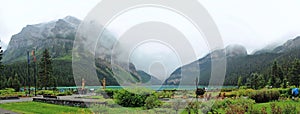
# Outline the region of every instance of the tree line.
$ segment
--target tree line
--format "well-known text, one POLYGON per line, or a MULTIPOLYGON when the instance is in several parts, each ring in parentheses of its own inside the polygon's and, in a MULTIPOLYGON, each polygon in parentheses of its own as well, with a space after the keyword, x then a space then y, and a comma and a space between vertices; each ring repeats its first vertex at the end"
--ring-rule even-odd
POLYGON ((288 64, 279 65, 277 61, 275 60, 272 65, 269 71, 268 70, 269 74, 267 75, 261 74, 256 72, 252 73, 251 74, 251 75, 247 77, 245 82, 243 82, 244 78, 243 80, 242 76, 239 77, 237 83, 238 87, 245 86, 249 88, 258 89, 266 87, 281 88, 286 88, 289 86, 294 86, 299 87, 300 81, 300 61, 299 59, 295 59, 295 60, 287 65, 288 64))
POLYGON ((71 67, 72 63, 71 61, 63 60, 53 60, 50 55, 49 51, 47 49, 43 50, 43 52, 40 58, 41 59, 36 60, 36 67, 34 61, 35 61, 33 56, 30 57, 31 62, 29 64, 26 62, 18 62, 10 64, 3 64, 1 60, 2 60, 3 51, 0 45, 0 73, 1 71, 0 78, 0 89, 9 88, 13 88, 18 91, 23 87, 30 85, 34 88, 35 82, 34 70, 36 70, 36 82, 38 89, 48 89, 53 87, 62 86, 73 86, 75 85, 72 74, 70 75, 72 71, 71 67), (29 68, 29 73, 28 75, 27 68, 28 66, 29 68))

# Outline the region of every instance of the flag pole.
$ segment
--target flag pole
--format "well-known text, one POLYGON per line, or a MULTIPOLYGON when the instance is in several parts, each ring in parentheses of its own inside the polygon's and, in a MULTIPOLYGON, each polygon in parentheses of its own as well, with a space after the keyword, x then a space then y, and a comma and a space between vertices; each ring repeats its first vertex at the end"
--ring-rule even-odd
POLYGON ((28 82, 28 87, 29 95, 29 97, 31 92, 30 91, 30 55, 28 50, 27 52, 27 64, 28 62, 27 67, 28 79, 27 84, 28 82))
POLYGON ((35 92, 34 90, 35 93, 34 93, 36 97, 37 82, 37 78, 36 67, 36 54, 35 56, 36 47, 32 52, 33 59, 34 65, 34 82, 35 90, 34 88, 35 92))

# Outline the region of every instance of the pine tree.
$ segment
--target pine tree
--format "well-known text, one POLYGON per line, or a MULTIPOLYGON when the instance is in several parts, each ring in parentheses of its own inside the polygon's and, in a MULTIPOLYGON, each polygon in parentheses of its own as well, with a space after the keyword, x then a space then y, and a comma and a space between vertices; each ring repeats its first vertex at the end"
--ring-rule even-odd
POLYGON ((275 87, 278 88, 280 87, 283 81, 284 77, 283 73, 282 68, 278 66, 277 61, 274 61, 273 66, 272 64, 272 69, 269 83, 270 85, 275 87))
POLYGON ((21 86, 20 81, 18 79, 19 75, 18 77, 18 74, 15 74, 15 76, 9 77, 8 81, 7 79, 7 86, 8 88, 12 88, 16 90, 17 91, 19 91, 21 86))
POLYGON ((0 47, 0 83, 1 81, 0 85, 0 89, 2 89, 6 87, 6 79, 5 79, 3 71, 2 58, 3 52, 1 44, 0 47))
MULTIPOLYGON (((2 61, 3 52, 1 44, 0 46, 0 71, 2 72, 3 68, 2 61)), ((1 40, 0 42, 1 43, 1 40)), ((1 74, 2 74, 3 73, 1 73, 1 74)))
POLYGON ((239 89, 242 85, 242 78, 241 75, 238 79, 237 85, 238 83, 238 87, 239 89))
POLYGON ((52 66, 52 62, 51 57, 48 50, 46 49, 45 49, 39 63, 39 87, 42 88, 49 89, 47 88, 55 86, 54 83, 53 77, 52 74, 53 71, 52 66))
POLYGON ((298 87, 299 87, 300 83, 300 62, 297 58, 293 63, 292 68, 290 70, 289 75, 289 79, 290 85, 294 85, 298 87))

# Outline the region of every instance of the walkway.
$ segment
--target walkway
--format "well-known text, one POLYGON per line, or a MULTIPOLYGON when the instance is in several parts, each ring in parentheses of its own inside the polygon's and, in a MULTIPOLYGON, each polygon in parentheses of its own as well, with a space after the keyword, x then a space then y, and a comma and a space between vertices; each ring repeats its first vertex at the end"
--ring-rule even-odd
MULTIPOLYGON (((34 99, 32 98, 22 98, 18 99, 6 100, 0 100, 0 104, 7 103, 20 102, 26 102, 31 101, 34 99)), ((2 114, 1 112, 0 114, 2 114)))
POLYGON ((17 113, 5 110, 0 108, 0 114, 19 114, 17 113))

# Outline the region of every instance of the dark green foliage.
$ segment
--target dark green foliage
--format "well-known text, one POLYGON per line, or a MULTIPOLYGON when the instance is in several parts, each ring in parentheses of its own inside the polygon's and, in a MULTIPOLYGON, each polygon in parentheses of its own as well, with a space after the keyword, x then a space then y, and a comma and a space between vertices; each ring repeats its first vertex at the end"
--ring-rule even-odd
POLYGON ((145 100, 146 100, 148 96, 152 95, 154 93, 150 90, 149 90, 142 88, 132 88, 128 89, 124 89, 118 90, 115 94, 114 92, 114 96, 113 96, 116 103, 122 106, 127 107, 141 107, 145 105, 145 100))
POLYGON ((163 103, 159 100, 157 99, 159 98, 155 95, 151 95, 146 98, 144 108, 149 109, 156 108, 162 104, 163 103))
POLYGON ((278 100, 280 96, 280 92, 278 90, 272 89, 264 89, 262 90, 258 90, 254 92, 251 93, 249 97, 254 100, 255 100, 256 103, 262 103, 272 101, 278 100))
POLYGON ((243 82, 241 75, 238 79, 237 85, 239 89, 243 84, 242 83, 242 80, 243 82))
POLYGON ((51 87, 56 87, 56 79, 57 78, 53 77, 53 73, 52 62, 51 57, 47 49, 45 49, 41 58, 40 57, 39 68, 39 76, 38 80, 39 79, 38 83, 40 88, 44 88, 47 89, 51 87))
MULTIPOLYGON (((73 86, 75 85, 73 76, 72 71, 72 63, 71 61, 63 60, 53 60, 53 76, 57 78, 57 84, 60 86, 73 86)), ((4 68, 3 73, 4 76, 0 77, 0 81, 2 77, 4 79, 2 80, 6 80, 11 76, 15 76, 13 75, 18 74, 18 78, 21 84, 21 85, 25 85, 25 79, 27 79, 27 62, 24 61, 24 62, 15 63, 6 65, 4 68)), ((30 71, 32 75, 29 77, 32 79, 34 79, 33 74, 33 66, 32 68, 31 66, 30 71)), ((34 83, 32 80, 31 85, 34 85, 34 83)), ((1 82, 0 86, 2 84, 1 82)))
POLYGON ((8 88, 12 88, 17 91, 19 91, 21 86, 20 82, 18 78, 18 76, 16 73, 15 76, 9 77, 6 83, 7 83, 6 86, 8 88))
POLYGON ((6 86, 6 78, 4 78, 3 73, 3 68, 2 61, 3 51, 1 45, 0 47, 0 83, 1 81, 0 85, 0 89, 4 89, 6 86))
POLYGON ((248 79, 247 78, 247 83, 246 83, 249 88, 258 89, 265 87, 266 83, 265 82, 264 76, 260 74, 256 73, 252 73, 248 79))
POLYGON ((300 83, 300 63, 299 59, 296 59, 293 63, 293 64, 289 72, 289 76, 288 78, 291 86, 292 85, 296 85, 294 86, 299 87, 300 83))
MULTIPOLYGON (((4 70, 3 69, 2 60, 3 53, 2 46, 0 46, 0 71, 4 70)), ((0 42, 1 42, 1 41, 0 40, 0 42)))
POLYGON ((269 85, 274 87, 279 88, 283 82, 284 76, 283 77, 283 72, 281 68, 280 66, 279 68, 277 61, 274 61, 273 65, 272 66, 271 75, 269 79, 270 79, 269 84, 269 85))

